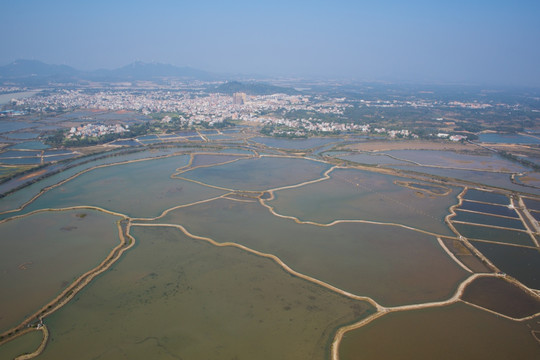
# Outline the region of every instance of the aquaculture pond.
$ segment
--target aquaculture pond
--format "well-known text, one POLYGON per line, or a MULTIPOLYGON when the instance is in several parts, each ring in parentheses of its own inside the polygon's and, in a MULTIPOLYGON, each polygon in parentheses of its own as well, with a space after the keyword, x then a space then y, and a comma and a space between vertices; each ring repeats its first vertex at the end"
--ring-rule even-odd
POLYGON ((206 242, 190 239, 176 229, 135 227, 132 231, 138 245, 110 272, 97 282, 89 286, 79 297, 49 318, 47 323, 54 331, 42 358, 115 359, 126 357, 132 359, 167 358, 212 359, 327 359, 330 338, 336 327, 362 318, 374 309, 366 303, 346 298, 307 281, 291 276, 272 260, 258 257, 236 248, 218 248, 206 242))
POLYGON ((330 173, 330 179, 298 187, 275 191, 275 200, 267 201, 279 214, 297 217, 302 220, 324 223, 330 223, 337 220, 365 220, 401 224, 440 234, 451 235, 451 231, 444 222, 444 218, 448 213, 448 208, 457 203, 456 197, 460 189, 447 187, 437 189, 444 189, 446 193, 437 195, 419 188, 415 189, 405 183, 398 182, 406 179, 388 175, 365 171, 336 169, 330 173))
POLYGON ((529 287, 540 290, 540 251, 536 249, 503 245, 476 241, 472 241, 473 245, 480 251, 498 267, 504 272, 514 277, 529 287))
POLYGON ((505 216, 510 217, 519 218, 517 213, 514 209, 507 207, 509 206, 496 205, 481 203, 469 201, 463 201, 459 208, 461 209, 479 212, 495 215, 505 216))
POLYGON ((494 226, 510 228, 521 230, 526 230, 526 229, 521 220, 517 218, 510 218, 490 215, 486 214, 464 211, 456 210, 456 216, 452 218, 452 221, 470 222, 471 223, 487 225, 494 226))
POLYGON ((271 147, 292 150, 294 149, 299 150, 305 150, 310 149, 321 146, 331 143, 338 143, 344 140, 339 139, 329 138, 319 138, 297 139, 292 139, 269 137, 256 137, 249 140, 251 141, 265 145, 271 147))
POLYGON ((388 314, 361 328, 346 334, 340 349, 340 360, 364 359, 368 360, 383 359, 439 359, 443 360, 466 359, 489 359, 494 360, 517 359, 534 359, 538 353, 538 345, 525 324, 512 321, 458 302, 451 306, 388 314))
POLYGON ((500 204, 505 206, 510 204, 510 200, 506 195, 493 192, 483 191, 475 189, 468 189, 464 197, 465 200, 471 200, 489 203, 500 204))
POLYGON ((466 273, 449 258, 433 236, 397 226, 360 223, 344 223, 323 227, 315 225, 299 224, 291 220, 274 216, 256 201, 246 198, 241 201, 220 199, 174 210, 154 222, 160 224, 175 224, 184 226, 193 235, 208 237, 220 243, 237 243, 260 252, 277 256, 295 271, 323 281, 331 285, 358 295, 369 296, 386 305, 398 305, 410 303, 445 299, 453 294, 459 282, 466 273))
POLYGON ((77 209, 57 212, 46 211, 1 223, 0 252, 0 287, 11 291, 0 291, 0 333, 15 325, 56 296, 78 276, 98 265, 116 245, 120 244, 116 222, 120 218, 87 209, 77 209))
POLYGON ((139 161, 126 164, 116 165, 95 169, 85 173, 45 193, 24 209, 24 211, 30 211, 35 209, 53 207, 64 207, 85 204, 107 209, 135 217, 150 217, 157 216, 163 211, 171 207, 222 195, 225 191, 211 188, 191 182, 171 177, 178 169, 187 165, 189 158, 188 154, 159 159, 139 161))
POLYGON ((479 142, 496 143, 519 144, 540 144, 540 139, 537 137, 518 134, 509 134, 487 133, 479 134, 478 139, 479 142))

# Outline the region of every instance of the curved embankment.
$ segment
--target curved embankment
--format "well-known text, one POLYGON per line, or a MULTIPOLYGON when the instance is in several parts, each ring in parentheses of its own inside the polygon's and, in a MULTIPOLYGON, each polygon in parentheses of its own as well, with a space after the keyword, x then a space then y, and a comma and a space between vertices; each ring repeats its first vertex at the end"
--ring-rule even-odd
MULTIPOLYGON (((383 307, 369 297, 355 295, 342 290, 322 281, 294 271, 275 255, 262 253, 239 244, 233 243, 218 243, 212 239, 191 234, 182 225, 164 224, 133 224, 127 216, 94 207, 79 206, 63 209, 44 209, 15 217, 26 216, 39 211, 56 211, 76 209, 93 209, 124 217, 117 223, 121 242, 99 266, 81 276, 69 287, 56 298, 16 327, 1 335, 7 337, 0 344, 31 330, 28 326, 32 323, 56 311, 69 301, 95 277, 105 271, 120 258, 123 253, 134 245, 135 241, 129 233, 131 226, 160 226, 177 228, 191 238, 206 241, 216 246, 232 246, 272 260, 290 274, 317 284, 332 291, 350 298, 367 302, 376 308, 376 313, 364 319, 357 323, 340 328, 336 333, 332 346, 332 359, 337 360, 339 345, 343 336, 346 332, 361 327, 390 312, 405 311, 434 307, 445 306, 459 301, 466 286, 478 277, 487 276, 503 276, 496 274, 474 274, 470 276, 461 283, 453 296, 447 300, 443 301, 420 304, 413 304, 394 307, 383 307)), ((265 199, 259 198, 259 202, 269 210, 273 215, 293 220, 297 222, 321 226, 330 226, 343 222, 361 222, 382 225, 397 226, 435 236, 436 234, 400 224, 385 223, 360 220, 338 220, 328 224, 320 224, 312 222, 304 222, 292 216, 286 216, 276 213, 272 207, 266 204, 265 199)), ((43 193, 93 169, 161 158, 180 155, 176 153, 160 157, 134 160, 112 164, 101 165, 89 168, 43 190, 19 209, 8 211, 9 212, 20 210, 33 201, 43 193)), ((465 238, 461 237, 457 231, 452 225, 450 220, 455 214, 454 209, 461 204, 466 189, 458 195, 459 203, 450 208, 451 213, 445 218, 446 222, 453 232, 457 234, 467 247, 488 264, 497 270, 493 265, 473 248, 465 238)), ((345 168, 340 166, 334 166, 325 172, 322 178, 317 179, 294 185, 268 190, 271 200, 274 195, 274 191, 285 189, 294 188, 329 179, 329 175, 335 168, 345 168)), ((44 332, 44 339, 41 345, 34 353, 25 355, 21 359, 29 359, 38 355, 43 351, 47 342, 48 331, 45 326, 38 328, 44 332)), ((177 208, 193 205, 189 204, 165 210, 157 219, 177 208)), ((212 201, 219 198, 225 197, 231 193, 214 198, 203 200, 197 203, 212 201)), ((443 246, 448 255, 456 260, 447 249, 443 246)), ((203 185, 212 187, 212 185, 196 182, 203 185)), ((194 158, 190 157, 190 166, 194 158)), ((177 172, 184 168, 177 168, 177 172)), ((241 160, 237 159, 228 162, 241 160)))
POLYGON ((97 276, 109 269, 122 255, 126 251, 135 245, 135 240, 129 233, 131 224, 127 216, 99 208, 87 206, 76 206, 63 209, 46 209, 40 210, 20 216, 27 216, 33 213, 47 211, 60 211, 82 209, 91 209, 122 217, 122 219, 117 221, 117 225, 120 242, 98 266, 80 276, 54 299, 45 305, 36 312, 28 317, 15 327, 6 331, 0 335, 1 340, 0 345, 9 341, 25 333, 25 330, 39 325, 35 323, 41 323, 42 319, 58 310, 68 302, 97 276))
POLYGON ((39 346, 34 352, 26 354, 21 355, 16 357, 15 360, 26 360, 31 359, 38 356, 39 355, 43 352, 47 344, 49 337, 49 333, 48 329, 45 325, 41 324, 40 327, 36 328, 35 331, 42 331, 43 335, 43 337, 42 341, 39 346))
POLYGON ((0 215, 5 214, 16 212, 23 210, 23 209, 45 193, 70 181, 78 177, 79 176, 96 169, 121 165, 145 161, 155 160, 165 158, 181 155, 184 153, 182 152, 176 152, 178 153, 169 154, 155 157, 138 159, 131 160, 108 164, 97 165, 83 170, 69 177, 54 184, 48 186, 40 190, 40 192, 17 208, 0 212, 0 215))
MULTIPOLYGON (((414 304, 392 307, 384 307, 374 314, 354 324, 349 325, 339 329, 336 334, 332 343, 331 358, 333 360, 339 360, 339 347, 345 333, 362 327, 370 323, 383 315, 394 312, 417 310, 428 308, 446 306, 461 301, 477 308, 507 319, 520 322, 530 320, 540 315, 540 313, 535 314, 522 318, 514 318, 501 314, 489 309, 461 300, 461 298, 467 286, 477 279, 483 277, 496 277, 503 278, 518 285, 518 286, 523 287, 522 285, 506 275, 490 273, 475 273, 470 276, 461 283, 452 297, 444 301, 433 302, 418 304, 414 304)), ((540 295, 536 294, 536 296, 540 298, 540 295)))
POLYGON ((133 223, 132 226, 151 227, 169 227, 178 229, 184 233, 187 236, 194 239, 205 241, 217 247, 234 247, 261 257, 267 258, 272 260, 290 274, 297 277, 311 282, 352 299, 364 301, 368 302, 378 310, 383 310, 384 308, 372 299, 368 297, 356 295, 342 290, 320 280, 295 271, 292 269, 278 257, 272 254, 269 254, 258 251, 237 243, 229 242, 220 243, 210 238, 196 235, 189 232, 186 228, 181 225, 173 224, 153 224, 133 223))
MULTIPOLYGON (((152 227, 169 227, 178 229, 191 238, 208 242, 214 246, 223 247, 234 247, 251 253, 255 255, 267 258, 272 260, 287 272, 292 275, 321 286, 329 290, 350 298, 367 302, 376 308, 376 312, 370 316, 356 323, 339 328, 335 335, 332 345, 332 360, 339 360, 339 346, 344 335, 349 331, 357 329, 366 325, 380 317, 386 314, 394 312, 407 311, 446 306, 462 300, 461 297, 466 287, 476 279, 482 277, 496 277, 509 278, 506 275, 493 273, 478 273, 472 274, 462 282, 459 285, 452 297, 447 300, 417 304, 413 304, 391 307, 385 307, 368 297, 356 295, 332 286, 332 285, 293 270, 278 257, 274 255, 260 252, 252 249, 240 244, 228 242, 224 243, 220 243, 210 238, 196 235, 191 233, 181 225, 171 224, 148 224, 136 223, 131 226, 152 227)), ((515 321, 522 321, 530 319, 539 314, 535 314, 522 319, 516 319, 505 316, 505 317, 515 321)), ((472 305, 483 310, 491 312, 501 316, 501 315, 490 310, 476 305, 472 305)))
MULTIPOLYGON (((167 158, 177 156, 189 154, 217 154, 222 155, 223 153, 202 152, 198 153, 193 153, 185 150, 181 150, 173 153, 159 156, 123 161, 113 163, 97 165, 80 171, 67 178, 56 183, 43 188, 37 194, 17 208, 9 210, 0 211, 0 215, 5 214, 21 211, 27 206, 33 202, 43 194, 76 178, 79 176, 96 169, 139 162, 155 160, 167 158)), ((255 151, 253 151, 254 153, 253 157, 257 157, 261 156, 255 151)), ((253 156, 249 156, 241 154, 236 154, 240 156, 252 157, 253 156)), ((184 167, 177 169, 177 171, 184 168, 184 167)), ((193 161, 190 157, 190 163, 193 161)), ((236 155, 234 154, 228 154, 231 155, 236 155)))
POLYGON ((461 206, 463 201, 463 198, 467 191, 469 187, 464 187, 463 191, 457 196, 458 203, 453 205, 449 208, 449 214, 445 218, 445 222, 452 232, 454 232, 458 238, 471 253, 479 259, 491 270, 496 273, 501 271, 487 258, 472 245, 466 238, 462 236, 454 226, 451 219, 457 215, 455 209, 461 206))

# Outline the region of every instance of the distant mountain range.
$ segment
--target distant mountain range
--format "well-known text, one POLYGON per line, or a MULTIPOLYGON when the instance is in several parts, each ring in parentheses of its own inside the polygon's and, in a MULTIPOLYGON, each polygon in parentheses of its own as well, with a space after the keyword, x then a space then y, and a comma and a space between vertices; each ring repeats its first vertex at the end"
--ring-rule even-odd
POLYGON ((176 78, 188 80, 222 80, 224 76, 188 67, 179 67, 167 64, 135 62, 126 66, 112 70, 108 70, 82 71, 66 65, 53 65, 34 60, 17 60, 7 65, 0 67, 0 83, 12 83, 26 85, 36 85, 54 83, 77 83, 87 81, 102 81, 106 82, 125 81, 157 80, 165 78, 176 78))

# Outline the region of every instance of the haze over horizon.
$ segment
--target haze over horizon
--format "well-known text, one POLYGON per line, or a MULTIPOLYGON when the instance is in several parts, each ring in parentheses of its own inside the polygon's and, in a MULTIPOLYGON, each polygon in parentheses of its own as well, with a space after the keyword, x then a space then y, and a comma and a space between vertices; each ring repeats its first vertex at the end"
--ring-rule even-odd
POLYGON ((267 2, 245 1, 223 2, 212 0, 193 2, 162 0, 150 1, 134 0, 78 2, 59 0, 44 2, 33 0, 5 0, 0 15, 0 31, 5 35, 0 38, 0 65, 19 59, 33 59, 53 64, 66 64, 82 70, 109 69, 120 67, 135 61, 156 62, 191 67, 218 73, 238 73, 276 76, 333 77, 366 80, 457 83, 501 85, 540 86, 540 46, 540 2, 527 0, 511 2, 478 0, 467 2, 461 0, 443 3, 421 0, 403 2, 395 0, 373 1, 278 1, 267 2))

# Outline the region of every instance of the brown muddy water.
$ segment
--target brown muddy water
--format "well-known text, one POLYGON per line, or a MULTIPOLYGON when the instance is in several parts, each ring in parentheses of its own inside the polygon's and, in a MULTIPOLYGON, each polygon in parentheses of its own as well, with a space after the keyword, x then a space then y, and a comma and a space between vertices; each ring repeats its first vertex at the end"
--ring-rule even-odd
POLYGON ((257 202, 240 202, 224 199, 175 210, 154 222, 184 225, 193 234, 212 238, 218 242, 234 242, 265 253, 276 255, 295 271, 319 279, 339 288, 360 295, 369 296, 385 305, 394 305, 446 299, 453 294, 460 280, 464 279, 466 273, 453 262, 438 244, 435 237, 399 227, 356 223, 340 224, 329 227, 301 224, 274 216, 257 202))
POLYGON ((430 360, 434 359, 443 360, 470 360, 485 359, 496 360, 519 359, 537 359, 540 355, 540 347, 525 324, 505 319, 462 303, 458 303, 451 306, 388 314, 359 329, 346 334, 341 344, 340 353, 340 360, 404 359, 430 360))
POLYGON ((90 210, 83 209, 67 211, 39 213, 6 222, 0 224, 0 248, 0 289, 0 333, 14 326, 36 311, 56 296, 79 276, 98 265, 104 260, 111 250, 120 243, 116 222, 120 218, 90 210))
POLYGON ((82 359, 297 359, 325 359, 335 330, 338 326, 349 323, 366 315, 372 308, 365 302, 351 300, 287 273, 271 261, 234 248, 218 248, 203 241, 192 240, 175 229, 135 227, 131 230, 138 243, 113 269, 88 287, 70 303, 46 320, 51 332, 50 342, 41 359, 73 358, 82 359))

